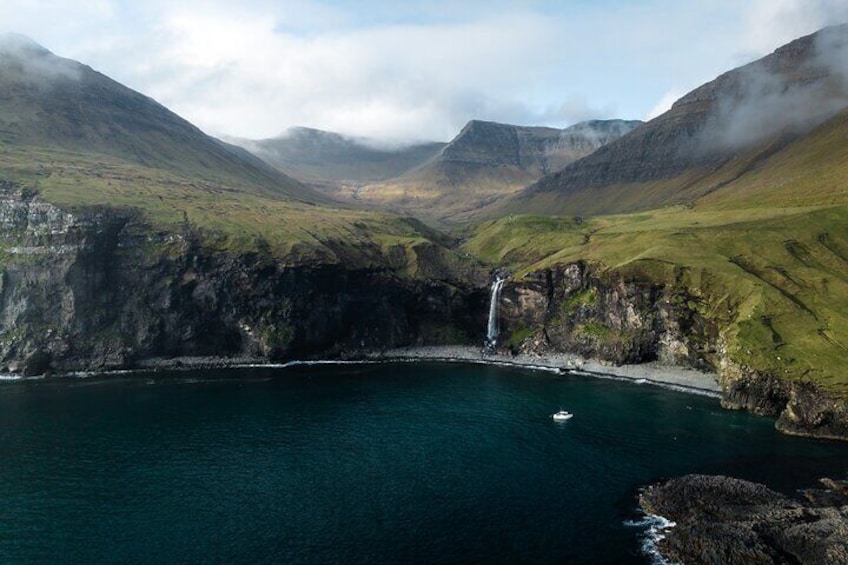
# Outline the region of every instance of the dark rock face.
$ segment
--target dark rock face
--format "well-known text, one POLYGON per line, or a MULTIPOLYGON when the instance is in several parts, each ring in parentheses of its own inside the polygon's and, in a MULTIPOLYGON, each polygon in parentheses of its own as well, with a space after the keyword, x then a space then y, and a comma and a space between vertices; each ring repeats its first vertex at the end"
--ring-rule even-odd
POLYGON ((452 164, 453 169, 457 169, 457 177, 463 167, 483 167, 495 170, 506 167, 522 171, 530 178, 537 178, 556 171, 568 164, 625 135, 643 123, 638 121, 614 120, 595 120, 579 123, 563 130, 541 127, 525 127, 475 120, 468 123, 458 135, 442 151, 434 163, 452 164))
POLYGON ((195 235, 151 233, 132 213, 103 209, 70 215, 30 195, 6 191, 0 202, 0 229, 5 257, 0 286, 0 358, 8 371, 29 374, 59 371, 129 367, 146 358, 180 356, 239 356, 268 360, 327 355, 352 355, 362 349, 436 343, 480 343, 485 325, 486 290, 454 279, 438 263, 439 255, 422 245, 415 249, 424 278, 401 277, 388 267, 350 268, 338 264, 288 265, 265 253, 237 254, 207 251, 195 235))
POLYGON ((534 280, 506 285, 503 296, 502 315, 505 321, 503 334, 510 337, 501 341, 518 352, 566 351, 619 364, 658 361, 662 363, 689 366, 705 370, 714 368, 711 354, 715 352, 717 334, 714 324, 686 306, 686 297, 681 291, 659 285, 621 277, 600 276, 588 264, 580 262, 536 273, 534 280))
POLYGON ((662 516, 677 523, 674 527, 665 531, 665 538, 659 542, 659 550, 670 559, 690 564, 848 564, 848 490, 846 484, 826 479, 822 481, 827 490, 811 490, 806 492, 806 500, 795 500, 775 492, 762 485, 742 480, 720 476, 688 475, 648 489, 640 495, 639 504, 645 512, 662 516))
POLYGON ((718 364, 720 379, 724 393, 721 406, 731 409, 745 409, 755 414, 777 418, 776 427, 779 431, 789 434, 832 439, 848 440, 848 403, 843 399, 821 390, 811 383, 778 379, 773 376, 738 366, 726 357, 720 357, 718 364))

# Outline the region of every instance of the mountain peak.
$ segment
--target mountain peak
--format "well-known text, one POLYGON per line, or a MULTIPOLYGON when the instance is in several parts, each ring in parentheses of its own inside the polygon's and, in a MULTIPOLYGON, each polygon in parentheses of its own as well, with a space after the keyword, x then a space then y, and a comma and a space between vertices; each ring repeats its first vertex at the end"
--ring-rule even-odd
POLYGON ((316 201, 325 199, 268 166, 254 157, 210 137, 154 100, 117 82, 79 62, 57 56, 28 38, 18 34, 2 34, 0 38, 0 92, 4 93, 0 106, 0 143, 21 147, 60 148, 87 155, 107 155, 128 162, 190 176, 212 179, 217 182, 242 184, 257 192, 316 201))

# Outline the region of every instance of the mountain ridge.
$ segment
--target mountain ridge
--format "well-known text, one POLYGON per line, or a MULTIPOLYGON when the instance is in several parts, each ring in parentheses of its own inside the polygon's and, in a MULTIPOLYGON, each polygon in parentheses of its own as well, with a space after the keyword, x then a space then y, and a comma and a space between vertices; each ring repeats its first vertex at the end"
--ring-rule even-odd
POLYGON ((320 187, 331 194, 340 191, 344 195, 344 187, 360 185, 395 177, 433 157, 446 144, 438 142, 421 142, 399 147, 382 146, 373 140, 347 136, 334 132, 305 127, 292 127, 282 134, 272 138, 255 140, 234 137, 232 141, 279 170, 303 181, 320 187))
POLYGON ((758 147, 768 150, 769 145, 789 142, 807 133, 848 105, 848 70, 841 55, 848 57, 848 25, 831 27, 793 41, 761 59, 722 74, 680 98, 667 112, 643 125, 626 138, 613 142, 497 204, 484 214, 488 217, 521 212, 579 214, 620 213, 666 205, 692 202, 712 189, 700 182, 737 157, 758 147))
POLYGON ((480 120, 471 120, 463 128, 440 152, 430 160, 396 178, 385 182, 363 187, 359 194, 361 199, 409 213, 418 213, 437 220, 460 220, 470 215, 478 208, 528 185, 551 170, 555 170, 594 151, 599 147, 630 132, 642 122, 622 120, 592 120, 561 129, 536 126, 520 126, 480 120))
POLYGON ((0 86, 5 93, 0 108, 0 142, 12 146, 52 147, 74 152, 105 155, 146 167, 163 168, 181 175, 206 177, 224 182, 242 184, 247 189, 273 197, 316 202, 327 201, 325 197, 274 169, 247 152, 207 135, 151 98, 128 88, 85 65, 56 55, 25 36, 12 34, 0 37, 0 86))

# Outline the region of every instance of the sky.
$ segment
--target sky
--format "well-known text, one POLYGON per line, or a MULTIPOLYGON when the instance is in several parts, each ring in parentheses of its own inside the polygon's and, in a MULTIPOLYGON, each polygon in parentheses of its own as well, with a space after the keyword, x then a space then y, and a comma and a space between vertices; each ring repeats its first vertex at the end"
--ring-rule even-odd
POLYGON ((278 136, 291 126, 311 127, 372 139, 386 145, 450 139, 472 118, 516 124, 562 127, 587 119, 649 119, 668 109, 674 100, 725 71, 767 54, 783 44, 830 24, 848 22, 848 0, 493 0, 179 0, 0 0, 0 31, 23 33, 58 55, 77 60, 153 98, 212 135, 259 139, 278 136))

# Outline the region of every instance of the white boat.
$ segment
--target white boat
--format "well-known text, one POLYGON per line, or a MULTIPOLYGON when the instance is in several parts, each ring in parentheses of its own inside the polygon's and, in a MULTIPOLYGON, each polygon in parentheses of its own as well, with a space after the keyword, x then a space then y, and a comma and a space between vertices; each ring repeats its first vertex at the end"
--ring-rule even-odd
POLYGON ((573 414, 567 411, 561 410, 556 413, 552 415, 552 419, 556 421, 565 421, 571 419, 573 416, 573 414))

